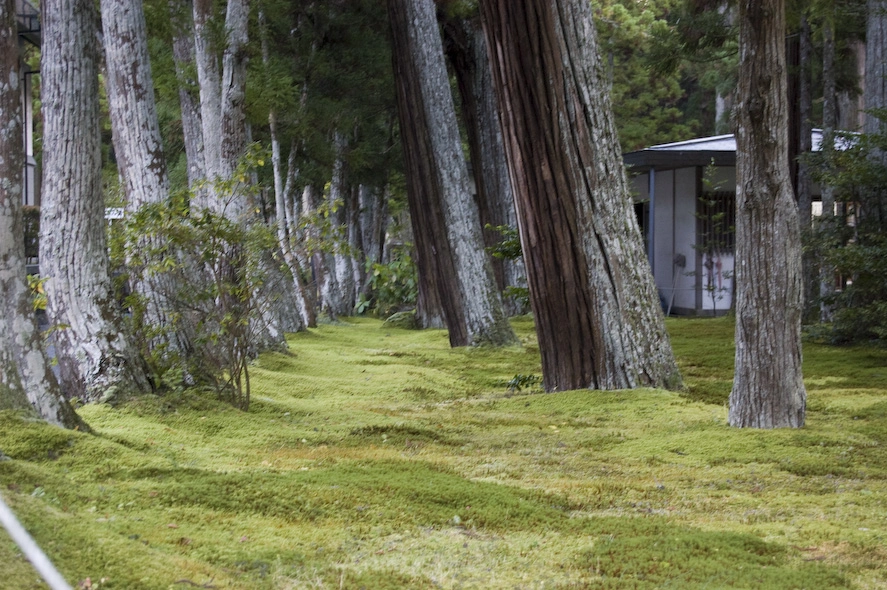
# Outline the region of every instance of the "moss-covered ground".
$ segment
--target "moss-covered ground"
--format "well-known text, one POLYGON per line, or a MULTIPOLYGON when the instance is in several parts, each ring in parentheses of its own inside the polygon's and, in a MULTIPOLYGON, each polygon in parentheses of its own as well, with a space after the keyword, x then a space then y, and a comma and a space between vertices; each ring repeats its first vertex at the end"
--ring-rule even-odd
MULTIPOLYGON (((96 434, 70 432, 0 413, 0 450, 12 459, 0 462, 0 492, 65 576, 80 587, 116 589, 223 588, 261 589, 342 588, 887 588, 887 351, 805 345, 805 372, 809 395, 808 424, 801 430, 766 431, 736 430, 725 425, 732 368, 732 326, 729 320, 670 320, 669 328, 688 388, 683 392, 643 391, 542 393, 536 386, 509 392, 506 383, 541 371, 530 320, 515 320, 523 348, 449 350, 443 331, 400 331, 363 318, 291 337, 289 353, 263 355, 253 369, 253 405, 247 414, 193 392, 137 400, 120 407, 90 406, 79 410, 96 434)), ((0 588, 17 590, 44 587, 8 537, 0 530, 0 588)))

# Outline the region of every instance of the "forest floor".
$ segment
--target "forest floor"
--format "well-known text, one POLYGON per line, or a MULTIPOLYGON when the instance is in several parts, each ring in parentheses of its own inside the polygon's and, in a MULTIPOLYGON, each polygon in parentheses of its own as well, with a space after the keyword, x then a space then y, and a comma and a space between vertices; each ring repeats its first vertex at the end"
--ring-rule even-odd
MULTIPOLYGON (((0 412, 0 448, 11 460, 0 461, 0 493, 74 587, 130 590, 180 588, 298 589, 473 588, 887 588, 887 350, 805 344, 805 375, 809 396, 805 429, 764 431, 730 429, 725 422, 733 359, 731 320, 669 320, 668 325, 688 390, 683 392, 641 391, 543 393, 530 377, 540 375, 540 361, 530 319, 514 321, 524 346, 505 349, 449 349, 445 332, 396 330, 372 319, 357 319, 290 337, 290 352, 263 355, 252 369, 253 402, 246 414, 195 391, 144 398, 116 407, 90 406, 79 409, 95 434, 69 432, 0 412)), ((18 590, 44 587, 9 538, 0 530, 0 588, 18 590)))

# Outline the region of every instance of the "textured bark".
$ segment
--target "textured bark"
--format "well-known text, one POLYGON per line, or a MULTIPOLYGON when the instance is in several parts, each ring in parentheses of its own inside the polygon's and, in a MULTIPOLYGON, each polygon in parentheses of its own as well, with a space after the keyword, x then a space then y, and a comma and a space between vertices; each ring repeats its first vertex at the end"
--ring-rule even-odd
POLYGON ((189 0, 173 0, 170 5, 171 18, 175 24, 173 35, 173 55, 179 87, 179 98, 182 121, 182 126, 187 165, 189 187, 193 190, 198 190, 198 181, 207 177, 203 143, 203 135, 199 95, 199 86, 196 76, 195 47, 195 37, 193 17, 193 3, 189 0))
MULTIPOLYGON (((361 184, 358 191, 358 202, 361 246, 367 265, 381 263, 383 259, 388 214, 386 192, 380 189, 361 184)), ((365 275, 363 278, 361 291, 365 296, 369 296, 370 292, 371 275, 365 275)))
MULTIPOLYGON (((245 116, 245 93, 246 77, 249 5, 247 0, 228 0, 225 24, 226 38, 227 42, 222 57, 221 104, 220 116, 221 126, 220 174, 223 179, 231 179, 247 146, 247 132, 245 116)), ((235 191, 234 195, 226 196, 225 213, 232 219, 244 219, 251 214, 247 198, 235 191)))
POLYGON ((168 198, 169 184, 157 115, 148 49, 145 17, 141 0, 101 0, 101 8, 106 69, 105 80, 107 90, 116 158, 130 209, 135 210, 147 204, 161 203, 168 198))
MULTIPOLYGON (((214 13, 212 0, 194 0, 194 58, 197 65, 197 80, 200 87, 200 122, 203 133, 203 155, 206 178, 210 183, 219 179, 222 175, 222 80, 217 49, 212 42, 212 28, 216 17, 214 13)), ((208 208, 218 212, 223 209, 214 197, 214 190, 198 192, 196 206, 203 208, 208 208)))
POLYGON ((346 184, 346 167, 342 156, 345 146, 344 138, 337 132, 334 142, 336 154, 326 205, 329 209, 329 217, 332 235, 322 237, 332 241, 331 249, 324 252, 323 259, 325 267, 324 274, 326 279, 322 284, 321 298, 323 310, 332 318, 350 315, 354 304, 349 301, 349 295, 353 290, 353 278, 350 272, 350 258, 346 252, 347 228, 348 188, 346 184))
POLYGON ((608 85, 598 55, 590 5, 582 0, 486 0, 482 5, 505 144, 520 223, 520 231, 543 366, 544 387, 549 391, 586 388, 680 387, 680 380, 628 189, 607 91, 608 85))
POLYGON ((736 280, 737 287, 735 376, 729 404, 729 422, 732 426, 764 428, 803 426, 805 417, 806 394, 802 378, 801 323, 802 299, 801 252, 797 208, 793 198, 787 158, 787 126, 784 0, 743 0, 740 4, 740 62, 736 129, 737 151, 736 280))
MULTIPOLYGON (((198 79, 200 112, 203 142, 204 170, 206 179, 211 183, 222 177, 221 166, 221 77, 217 48, 213 45, 211 31, 216 17, 214 13, 212 0, 193 0, 194 45, 198 79)), ((214 190, 198 191, 196 205, 201 208, 209 208, 218 212, 223 208, 214 197, 214 190)))
POLYGON ((64 398, 42 348, 25 274, 25 254, 23 237, 22 202, 24 157, 22 140, 23 132, 18 38, 14 0, 0 0, 0 225, 0 409, 33 410, 50 423, 71 428, 85 426, 64 398))
POLYGON ((422 284, 436 283, 452 346, 487 344, 502 345, 517 343, 504 312, 501 300, 484 247, 477 207, 470 193, 467 166, 464 161, 452 97, 450 93, 442 46, 432 0, 388 0, 388 10, 392 29, 394 66, 398 97, 398 106, 405 156, 408 197, 418 255, 419 271, 426 276, 422 284))
MULTIPOLYGON (((165 203, 169 197, 169 182, 157 114, 148 48, 145 18, 142 0, 101 0, 101 7, 106 69, 105 78, 115 151, 120 175, 123 181, 128 210, 133 213, 145 205, 165 203)), ((132 289, 140 295, 144 303, 143 323, 158 331, 158 336, 145 344, 154 350, 184 354, 190 350, 191 337, 182 326, 176 326, 170 318, 170 305, 165 296, 174 291, 169 274, 147 272, 132 282, 132 289)), ((136 250, 158 245, 157 239, 141 236, 128 246, 136 250)))
POLYGON ((112 293, 104 223, 104 206, 101 185, 101 164, 97 59, 95 42, 97 17, 93 3, 83 0, 50 0, 42 3, 44 40, 42 59, 44 134, 44 168, 40 247, 41 273, 48 278, 46 288, 50 321, 57 326, 56 342, 63 389, 67 395, 86 401, 108 400, 117 396, 150 391, 145 365, 135 352, 121 326, 119 309, 112 293))
MULTIPOLYGON (((273 108, 269 113, 269 130, 271 138, 273 178, 274 182, 276 229, 280 254, 288 268, 293 281, 292 302, 300 321, 295 331, 302 331, 316 324, 313 305, 308 296, 307 287, 302 277, 303 268, 294 252, 297 229, 296 224, 290 222, 294 214, 286 209, 292 206, 294 186, 298 173, 294 157, 295 145, 291 149, 291 156, 287 162, 287 179, 284 183, 283 165, 277 123, 277 113, 273 108)), ((263 63, 267 65, 270 59, 267 37, 267 25, 264 12, 259 11, 259 21, 262 33, 261 44, 263 63)))
MULTIPOLYGON (((460 92, 463 116, 469 143, 481 223, 483 228, 502 226, 518 228, 513 193, 495 100, 492 76, 484 34, 479 20, 454 19, 446 23, 447 52, 455 72, 460 92)), ((500 291, 508 287, 525 287, 527 283, 523 259, 509 260, 492 258, 493 268, 500 291)), ((488 249, 495 246, 503 239, 497 231, 485 229, 484 240, 488 249)), ((509 315, 527 312, 516 302, 505 297, 504 302, 509 315)))
MULTIPOLYGON (((866 55, 864 99, 865 109, 887 109, 887 0, 868 0, 867 9, 866 55)), ((863 129, 864 133, 869 134, 882 133, 887 125, 884 121, 871 115, 866 115, 863 129)), ((880 158, 882 162, 887 162, 887 152, 882 151, 875 155, 880 158)))

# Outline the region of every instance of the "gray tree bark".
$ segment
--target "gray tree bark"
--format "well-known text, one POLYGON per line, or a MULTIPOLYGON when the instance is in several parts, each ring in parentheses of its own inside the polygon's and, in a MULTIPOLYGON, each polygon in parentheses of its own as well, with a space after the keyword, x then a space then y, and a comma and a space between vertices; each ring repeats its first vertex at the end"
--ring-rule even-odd
POLYGON ((189 188, 198 191, 198 182, 207 177, 204 153, 202 125, 195 56, 195 36, 193 16, 193 3, 189 0, 178 0, 170 3, 170 13, 174 23, 173 42, 173 55, 179 87, 179 98, 182 121, 182 126, 187 165, 189 188))
POLYGON ((681 383, 629 193, 609 99, 607 78, 601 67, 590 5, 583 0, 486 0, 481 3, 511 179, 516 198, 523 251, 542 359, 544 386, 549 391, 585 388, 614 389, 647 386, 677 388, 681 383))
MULTIPOLYGON (((865 108, 869 110, 874 109, 887 109, 887 0, 867 0, 866 57, 864 97, 865 108)), ((887 124, 884 120, 867 114, 862 131, 867 134, 882 132, 887 124)), ((881 152, 876 156, 887 162, 887 152, 881 152)))
MULTIPOLYGON (((113 137, 119 172, 123 181, 128 210, 132 213, 147 205, 165 203, 169 197, 169 181, 155 102, 144 11, 142 0, 102 0, 101 5, 106 71, 105 79, 113 137)), ((148 270, 132 281, 133 290, 140 295, 144 303, 143 322, 159 335, 143 345, 164 355, 172 353, 185 354, 189 351, 191 338, 182 325, 177 325, 170 317, 170 304, 166 297, 174 291, 170 276, 148 270)), ((135 250, 159 246, 156 238, 141 236, 128 246, 135 250)))
MULTIPOLYGON (((484 232, 485 243, 488 248, 496 246, 502 238, 498 231, 485 229, 488 225, 493 227, 504 226, 517 229, 518 224, 514 198, 500 126, 487 48, 480 19, 454 19, 445 24, 448 54, 455 71, 462 100, 462 113, 467 131, 481 222, 484 232)), ((526 272, 523 259, 505 260, 493 258, 492 264, 500 292, 508 287, 527 287, 526 272)), ((509 315, 527 312, 515 300, 506 297, 503 302, 509 315)))
POLYGON ((738 99, 736 111, 737 169, 736 278, 737 287, 735 376, 729 403, 729 422, 731 426, 763 428, 804 426, 806 393, 802 378, 801 324, 802 296, 801 251, 797 207, 794 201, 787 158, 787 122, 784 0, 742 0, 739 7, 740 31, 740 61, 738 99))
MULTIPOLYGON (((193 0, 193 9, 195 59, 199 89, 199 99, 203 144, 204 169, 206 181, 211 184, 222 177, 221 164, 222 103, 221 92, 221 77, 218 53, 219 49, 213 44, 212 31, 216 17, 212 0, 193 0)), ((220 213, 224 207, 215 197, 215 191, 209 187, 196 195, 196 205, 201 208, 207 208, 220 213)))
POLYGON ((4 121, 0 128, 0 409, 36 411, 44 420, 62 427, 87 429, 64 398, 42 348, 26 279, 22 213, 23 169, 24 161, 23 144, 22 80, 19 61, 18 33, 14 0, 0 0, 0 121, 4 121))
POLYGON ((66 395, 86 401, 109 400, 121 395, 136 394, 151 390, 144 362, 136 353, 120 323, 120 313, 111 288, 104 222, 104 206, 101 185, 101 164, 96 36, 97 17, 94 5, 86 0, 49 0, 42 4, 44 38, 41 69, 43 89, 44 139, 44 167, 40 246, 41 273, 48 278, 46 285, 50 321, 57 326, 56 339, 62 385, 66 395))
POLYGON ((388 7, 394 45, 395 78, 398 91, 398 107, 406 161, 408 196, 418 254, 419 273, 431 274, 437 287, 452 345, 509 345, 517 341, 504 313, 501 299, 484 246, 477 207, 470 193, 467 166, 462 152, 454 106, 450 91, 433 0, 389 0, 388 7))

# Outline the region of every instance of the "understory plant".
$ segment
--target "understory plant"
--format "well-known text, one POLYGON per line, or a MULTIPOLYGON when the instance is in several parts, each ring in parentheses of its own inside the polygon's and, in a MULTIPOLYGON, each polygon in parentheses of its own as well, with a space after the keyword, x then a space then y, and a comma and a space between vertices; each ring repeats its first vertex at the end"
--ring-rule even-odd
MULTIPOLYGON (((812 158, 817 182, 834 186, 836 207, 834 220, 820 221, 809 246, 835 270, 836 292, 823 302, 833 310, 833 320, 830 326, 816 332, 836 343, 871 342, 887 344, 887 155, 887 131, 874 134, 845 134, 837 136, 836 143, 841 149, 823 151, 812 158)), ((887 110, 875 110, 868 114, 887 121, 887 110)))

